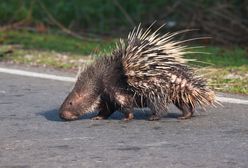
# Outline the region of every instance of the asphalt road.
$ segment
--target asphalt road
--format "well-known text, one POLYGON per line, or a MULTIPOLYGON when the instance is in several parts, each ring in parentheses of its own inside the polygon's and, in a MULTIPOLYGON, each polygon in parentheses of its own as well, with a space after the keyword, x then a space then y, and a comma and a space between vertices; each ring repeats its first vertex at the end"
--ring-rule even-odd
POLYGON ((72 86, 72 83, 12 75, 0 73, 0 167, 14 168, 49 167, 80 167, 123 168, 129 167, 138 168, 143 167, 166 168, 201 168, 205 167, 218 168, 248 168, 248 105, 230 104, 224 103, 224 107, 210 108, 205 112, 199 111, 192 120, 179 121, 175 118, 180 114, 176 108, 171 107, 169 115, 160 121, 145 121, 149 115, 149 111, 137 111, 135 114, 136 119, 129 122, 121 121, 121 113, 115 113, 110 120, 98 121, 90 120, 90 115, 84 117, 80 120, 71 122, 64 122, 60 120, 57 113, 57 109, 72 86))

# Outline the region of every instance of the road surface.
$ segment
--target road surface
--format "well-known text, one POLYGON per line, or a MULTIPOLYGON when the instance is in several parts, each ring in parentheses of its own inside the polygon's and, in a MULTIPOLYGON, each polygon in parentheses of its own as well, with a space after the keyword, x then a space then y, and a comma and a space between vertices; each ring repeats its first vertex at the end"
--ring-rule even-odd
MULTIPOLYGON (((148 110, 140 111, 135 112, 135 119, 133 121, 127 122, 121 120, 122 114, 117 112, 108 120, 98 121, 90 120, 91 115, 85 116, 80 120, 69 122, 65 122, 59 119, 57 112, 58 108, 69 91, 72 87, 74 83, 47 79, 43 79, 0 73, 0 168, 9 168, 58 167, 109 168, 124 168, 128 167, 139 168, 143 167, 166 168, 201 168, 205 167, 218 168, 248 168, 248 104, 223 103, 224 107, 211 108, 204 112, 199 110, 191 120, 179 121, 175 118, 181 113, 174 107, 170 107, 168 116, 159 121, 145 121, 150 114, 148 110)), ((234 96, 225 94, 224 96, 231 97, 240 98, 244 100, 248 100, 247 96, 234 96)), ((61 75, 60 71, 56 73, 61 75)))

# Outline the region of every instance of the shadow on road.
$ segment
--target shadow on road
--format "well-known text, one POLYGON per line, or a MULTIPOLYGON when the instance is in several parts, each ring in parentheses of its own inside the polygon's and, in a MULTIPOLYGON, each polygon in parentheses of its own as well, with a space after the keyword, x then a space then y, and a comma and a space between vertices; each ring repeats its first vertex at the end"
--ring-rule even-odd
POLYGON ((44 116, 47 120, 54 121, 58 121, 59 122, 64 121, 59 117, 58 113, 58 109, 53 109, 51 110, 38 113, 38 115, 44 116))
MULTIPOLYGON (((44 116, 47 120, 52 121, 62 122, 65 121, 61 119, 58 114, 58 109, 53 109, 51 110, 38 113, 38 115, 44 116)), ((134 119, 137 120, 147 120, 151 114, 149 110, 139 110, 134 112, 134 119)), ((109 120, 122 120, 124 117, 123 113, 119 112, 114 112, 109 118, 109 120)), ((87 114, 86 114, 80 117, 80 120, 89 119, 97 115, 97 112, 92 112, 87 114)), ((180 114, 178 113, 169 113, 164 117, 167 118, 176 118, 180 116, 180 114)))

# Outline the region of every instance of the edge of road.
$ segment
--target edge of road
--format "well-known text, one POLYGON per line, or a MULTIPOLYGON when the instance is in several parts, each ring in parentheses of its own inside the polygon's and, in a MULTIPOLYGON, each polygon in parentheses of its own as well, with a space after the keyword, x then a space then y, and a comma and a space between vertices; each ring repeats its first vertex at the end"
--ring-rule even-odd
MULTIPOLYGON (((46 68, 47 69, 41 68, 37 68, 34 70, 35 68, 33 67, 24 67, 20 68, 20 66, 13 66, 9 68, 9 66, 1 64, 0 65, 0 73, 4 73, 9 74, 21 76, 36 78, 51 80, 54 80, 66 82, 75 82, 77 78, 72 75, 76 76, 75 73, 62 72, 54 69, 50 69, 46 68), (37 71, 44 71, 47 73, 41 73, 37 71)), ((223 103, 241 104, 248 105, 248 96, 241 95, 237 95, 224 93, 217 93, 217 100, 223 103)))

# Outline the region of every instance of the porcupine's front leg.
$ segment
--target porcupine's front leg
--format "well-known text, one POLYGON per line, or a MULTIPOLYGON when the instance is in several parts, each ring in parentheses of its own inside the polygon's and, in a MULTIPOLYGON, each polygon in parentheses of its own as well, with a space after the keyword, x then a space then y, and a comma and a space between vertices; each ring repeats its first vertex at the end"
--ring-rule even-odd
POLYGON ((123 120, 126 121, 132 120, 134 117, 133 112, 133 108, 131 107, 132 108, 128 107, 124 107, 126 108, 122 108, 122 112, 124 113, 125 117, 123 120))
POLYGON ((97 116, 96 116, 91 119, 96 120, 98 120, 107 119, 110 115, 116 111, 116 107, 114 103, 110 101, 110 100, 109 96, 103 95, 101 96, 100 109, 100 110, 97 116))
POLYGON ((194 107, 193 109, 192 105, 178 102, 177 100, 175 103, 174 101, 175 106, 182 111, 182 116, 178 117, 178 119, 182 120, 189 119, 191 118, 194 112, 194 107))
POLYGON ((122 92, 116 92, 115 95, 115 99, 117 103, 120 107, 121 112, 123 112, 125 116, 124 120, 127 121, 132 120, 134 118, 133 111, 133 106, 134 100, 133 95, 128 93, 122 92))

